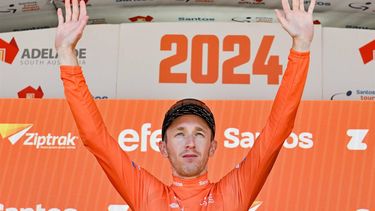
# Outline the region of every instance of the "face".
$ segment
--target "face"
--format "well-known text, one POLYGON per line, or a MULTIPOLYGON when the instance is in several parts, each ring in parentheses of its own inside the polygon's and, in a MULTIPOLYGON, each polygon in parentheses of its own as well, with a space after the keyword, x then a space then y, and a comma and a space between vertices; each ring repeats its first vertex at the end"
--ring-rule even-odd
POLYGON ((168 158, 173 168, 173 175, 183 178, 191 178, 199 176, 206 173, 208 158, 213 155, 216 149, 216 141, 211 139, 212 134, 210 129, 206 122, 201 118, 195 115, 185 115, 175 119, 166 132, 166 140, 159 143, 160 150, 163 156, 168 158))

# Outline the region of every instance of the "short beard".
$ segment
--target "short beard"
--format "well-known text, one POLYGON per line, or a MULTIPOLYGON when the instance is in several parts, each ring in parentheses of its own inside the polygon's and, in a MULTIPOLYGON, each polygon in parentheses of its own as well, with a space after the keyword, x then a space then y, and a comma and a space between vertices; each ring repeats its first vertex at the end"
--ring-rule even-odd
POLYGON ((206 168, 207 163, 208 161, 208 157, 206 158, 204 158, 197 163, 192 164, 188 165, 179 165, 177 160, 173 160, 169 155, 169 161, 171 164, 173 168, 177 173, 179 176, 186 177, 198 177, 206 168))

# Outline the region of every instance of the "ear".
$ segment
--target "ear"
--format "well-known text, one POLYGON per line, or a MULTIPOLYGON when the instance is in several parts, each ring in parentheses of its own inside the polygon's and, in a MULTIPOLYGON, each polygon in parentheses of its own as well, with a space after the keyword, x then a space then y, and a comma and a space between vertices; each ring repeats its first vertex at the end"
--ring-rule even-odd
POLYGON ((161 154, 162 154, 163 157, 167 158, 168 156, 167 148, 167 144, 166 141, 160 141, 159 143, 158 141, 158 146, 161 154))
POLYGON ((211 143, 209 151, 209 155, 210 157, 213 156, 216 150, 217 146, 217 141, 216 140, 212 140, 211 143))

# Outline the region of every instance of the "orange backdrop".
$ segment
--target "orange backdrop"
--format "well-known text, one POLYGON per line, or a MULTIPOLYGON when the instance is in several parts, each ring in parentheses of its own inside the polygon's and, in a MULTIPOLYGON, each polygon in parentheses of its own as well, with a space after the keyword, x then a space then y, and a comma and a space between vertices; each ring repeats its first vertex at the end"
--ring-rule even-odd
MULTIPOLYGON (((375 102, 323 101, 303 101, 300 107, 293 132, 286 142, 266 183, 257 200, 260 205, 256 210, 345 210, 354 211, 364 209, 375 210, 375 102)), ((51 210, 108 210, 109 206, 115 204, 125 204, 110 183, 92 155, 87 151, 78 138, 72 138, 79 135, 68 106, 64 100, 40 100, 0 99, 0 211, 26 208, 51 210), (46 138, 56 136, 56 142, 50 141, 50 145, 35 146, 33 140, 42 142, 46 138), (57 140, 71 145, 59 145, 57 140), (10 140, 16 141, 13 145, 10 140)), ((218 150, 209 163, 209 176, 212 181, 218 180, 243 159, 252 143, 252 136, 261 131, 272 105, 272 101, 206 101, 216 115, 218 150)), ((128 152, 132 159, 166 183, 170 183, 171 173, 168 161, 160 156, 152 147, 149 135, 142 137, 142 124, 151 123, 149 131, 157 133, 161 125, 164 113, 173 102, 158 100, 106 100, 96 101, 110 132, 117 140, 120 133, 126 129, 133 129, 139 133, 139 143, 124 143, 128 147, 134 144, 134 151, 128 152)))

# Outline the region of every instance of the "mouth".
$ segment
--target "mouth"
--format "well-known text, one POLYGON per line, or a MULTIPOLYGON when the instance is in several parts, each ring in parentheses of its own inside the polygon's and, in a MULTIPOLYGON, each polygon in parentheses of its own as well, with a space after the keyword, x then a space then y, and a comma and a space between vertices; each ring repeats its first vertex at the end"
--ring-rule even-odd
POLYGON ((181 157, 186 158, 192 158, 199 157, 195 154, 185 154, 181 157))

